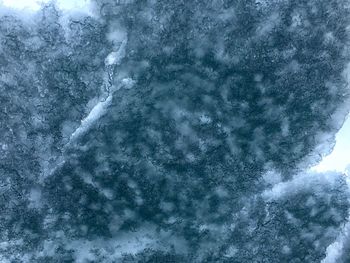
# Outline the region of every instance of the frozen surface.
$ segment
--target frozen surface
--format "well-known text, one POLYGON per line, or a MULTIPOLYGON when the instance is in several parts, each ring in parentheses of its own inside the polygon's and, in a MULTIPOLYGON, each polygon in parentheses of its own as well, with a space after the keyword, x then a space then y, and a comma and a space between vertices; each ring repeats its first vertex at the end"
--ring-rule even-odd
POLYGON ((0 262, 122 262, 270 262, 299 262, 346 263, 350 261, 349 166, 349 119, 344 123, 350 108, 350 51, 349 47, 350 5, 346 0, 197 1, 154 0, 26 1, 0 0, 0 262))
POLYGON ((331 153, 323 158, 319 164, 312 168, 314 170, 319 172, 324 171, 334 171, 345 172, 347 168, 350 164, 350 153, 349 155, 350 147, 350 118, 348 117, 339 131, 336 136, 336 143, 331 153))

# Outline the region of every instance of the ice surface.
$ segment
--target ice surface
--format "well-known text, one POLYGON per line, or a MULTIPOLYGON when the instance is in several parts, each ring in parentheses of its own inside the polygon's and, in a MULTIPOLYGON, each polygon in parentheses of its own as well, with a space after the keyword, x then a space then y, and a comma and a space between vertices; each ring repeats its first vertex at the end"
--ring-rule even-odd
POLYGON ((3 0, 0 5, 0 192, 0 262, 240 262, 333 262, 348 263, 350 253, 349 222, 349 121, 344 121, 349 112, 349 65, 350 60, 349 45, 350 5, 344 0, 328 1, 277 0, 265 1, 175 1, 170 0, 124 1, 107 0, 38 2, 3 0))

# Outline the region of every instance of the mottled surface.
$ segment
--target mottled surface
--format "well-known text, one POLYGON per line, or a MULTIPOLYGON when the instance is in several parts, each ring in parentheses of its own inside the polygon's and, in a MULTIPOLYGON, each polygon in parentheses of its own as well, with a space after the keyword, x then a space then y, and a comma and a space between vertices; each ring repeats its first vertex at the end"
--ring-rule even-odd
POLYGON ((305 169, 320 161, 318 155, 328 153, 349 106, 348 82, 350 5, 344 0, 198 1, 149 0, 129 1, 96 0, 91 6, 91 14, 63 12, 50 3, 34 14, 26 15, 3 8, 0 14, 0 256, 1 262, 249 262, 349 262, 349 193, 346 175, 334 172, 314 173, 305 169))

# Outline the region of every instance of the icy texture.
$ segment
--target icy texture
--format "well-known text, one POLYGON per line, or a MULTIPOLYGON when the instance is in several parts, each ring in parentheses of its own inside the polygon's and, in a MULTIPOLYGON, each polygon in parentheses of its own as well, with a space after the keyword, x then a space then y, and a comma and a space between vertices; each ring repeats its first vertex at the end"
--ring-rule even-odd
POLYGON ((2 7, 0 14, 0 262, 287 262, 350 262, 348 177, 338 172, 307 172, 306 168, 313 165, 332 148, 335 134, 340 127, 349 109, 349 5, 346 0, 207 1, 139 0, 101 1, 91 1, 89 12, 66 12, 49 3, 36 13, 25 14, 2 7))

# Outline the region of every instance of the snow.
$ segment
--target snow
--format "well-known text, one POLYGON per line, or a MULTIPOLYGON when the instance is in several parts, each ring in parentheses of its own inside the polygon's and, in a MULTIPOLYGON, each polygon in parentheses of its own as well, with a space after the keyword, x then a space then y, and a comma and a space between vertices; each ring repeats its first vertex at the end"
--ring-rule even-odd
POLYGON ((312 171, 323 172, 328 171, 332 171, 345 172, 346 168, 350 163, 350 156, 349 152, 350 146, 350 118, 348 117, 343 126, 339 131, 336 136, 336 143, 332 151, 329 155, 324 157, 319 164, 311 168, 312 171))
POLYGON ((105 63, 107 66, 116 65, 120 65, 120 64, 122 60, 125 56, 125 48, 127 41, 128 40, 124 39, 121 44, 118 50, 119 51, 114 51, 109 54, 106 59, 105 63))
MULTIPOLYGON (((2 0, 1 4, 7 7, 15 9, 18 9, 31 12, 40 10, 43 4, 46 4, 55 1, 49 0, 2 0)), ((61 10, 70 11, 74 10, 78 10, 81 12, 89 12, 89 9, 91 4, 90 0, 56 0, 57 5, 61 10)))
POLYGON ((292 195, 305 191, 312 189, 315 194, 322 194, 324 188, 328 188, 335 189, 339 182, 339 178, 343 175, 336 172, 326 172, 322 173, 312 172, 306 172, 295 175, 290 181, 280 182, 276 184, 270 189, 265 190, 262 194, 265 199, 269 201, 274 200, 278 200, 282 198, 287 198, 292 195))

